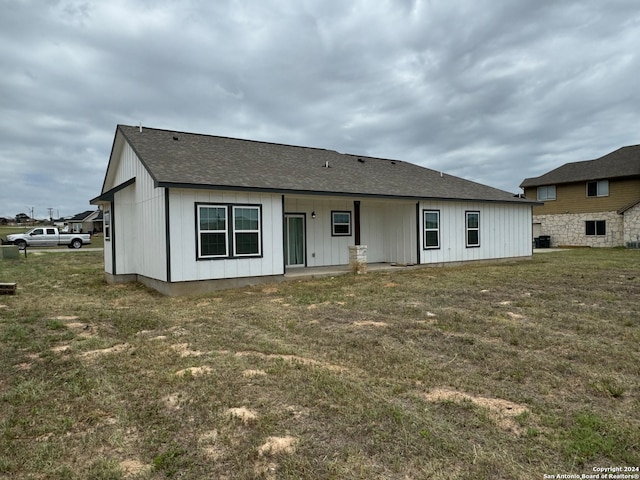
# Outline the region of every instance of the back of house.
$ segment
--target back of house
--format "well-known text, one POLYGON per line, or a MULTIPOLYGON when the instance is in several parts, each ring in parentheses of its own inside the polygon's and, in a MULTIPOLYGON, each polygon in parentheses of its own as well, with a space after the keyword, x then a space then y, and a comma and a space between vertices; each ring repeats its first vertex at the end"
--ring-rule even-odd
POLYGON ((404 265, 435 264, 531 256, 531 202, 511 193, 403 161, 345 154, 329 150, 157 129, 118 125, 101 194, 91 201, 103 211, 105 250, 105 271, 110 282, 137 280, 167 294, 182 294, 278 280, 294 269, 348 265, 350 247, 366 247, 366 262, 404 265))

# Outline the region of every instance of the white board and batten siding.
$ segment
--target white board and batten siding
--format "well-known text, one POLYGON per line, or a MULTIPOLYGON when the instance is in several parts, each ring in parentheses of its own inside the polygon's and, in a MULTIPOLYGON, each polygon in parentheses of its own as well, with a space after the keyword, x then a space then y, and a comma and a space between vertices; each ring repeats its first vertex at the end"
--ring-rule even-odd
MULTIPOLYGON (((514 204, 461 202, 420 202, 420 228, 423 229, 423 210, 440 210, 440 249, 420 249, 421 255, 420 263, 426 264, 523 257, 532 255, 531 231, 532 225, 531 206, 514 204), (478 247, 466 247, 466 213, 469 211, 479 212, 480 240, 478 247)), ((423 242, 424 231, 420 237, 423 242)))
MULTIPOLYGON (((381 231, 383 235, 384 254, 383 257, 385 262, 401 264, 414 264, 418 262, 417 253, 417 241, 416 202, 406 202, 396 201, 379 209, 383 216, 383 227, 381 231)), ((362 244, 368 244, 363 240, 362 244)))
POLYGON ((112 217, 112 241, 105 241, 105 267, 107 272, 113 273, 111 262, 111 249, 115 244, 116 252, 115 273, 119 275, 136 274, 159 280, 166 280, 166 250, 164 212, 164 189, 154 187, 154 182, 128 143, 124 143, 113 180, 107 190, 122 184, 133 178, 136 182, 115 193, 114 199, 115 207, 112 217))
POLYGON ((352 199, 317 196, 298 196, 292 197, 286 196, 285 201, 285 213, 292 214, 305 214, 306 220, 306 229, 305 233, 307 266, 312 267, 348 264, 349 260, 348 246, 354 244, 353 233, 353 218, 354 204, 352 199), (350 236, 332 236, 332 220, 331 215, 333 211, 351 212, 352 231, 350 236), (315 218, 311 215, 315 212, 315 218))
POLYGON ((347 265, 349 261, 349 246, 355 244, 355 210, 354 201, 360 201, 360 243, 367 246, 367 261, 371 263, 388 262, 413 263, 417 261, 417 244, 416 203, 394 200, 381 200, 353 197, 347 198, 323 196, 287 196, 285 200, 285 213, 298 214, 306 214, 306 259, 308 267, 347 265), (332 213, 336 211, 346 211, 351 213, 352 228, 350 236, 332 236, 332 213))
POLYGON ((282 196, 278 194, 186 189, 170 189, 169 207, 170 233, 171 282, 175 282, 282 275, 284 270, 282 196), (196 204, 261 205, 262 256, 251 258, 212 259, 197 259, 197 245, 196 204))

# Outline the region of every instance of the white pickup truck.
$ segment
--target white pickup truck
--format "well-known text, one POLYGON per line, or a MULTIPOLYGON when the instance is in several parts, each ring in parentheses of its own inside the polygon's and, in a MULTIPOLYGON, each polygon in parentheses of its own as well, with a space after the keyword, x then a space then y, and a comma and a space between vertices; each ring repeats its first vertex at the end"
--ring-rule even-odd
POLYGON ((54 227, 40 227, 34 228, 23 234, 11 234, 7 235, 5 240, 1 240, 3 245, 17 245, 21 250, 27 246, 31 247, 67 245, 70 248, 78 249, 87 244, 91 244, 91 239, 90 234, 74 233, 60 233, 58 229, 54 227))

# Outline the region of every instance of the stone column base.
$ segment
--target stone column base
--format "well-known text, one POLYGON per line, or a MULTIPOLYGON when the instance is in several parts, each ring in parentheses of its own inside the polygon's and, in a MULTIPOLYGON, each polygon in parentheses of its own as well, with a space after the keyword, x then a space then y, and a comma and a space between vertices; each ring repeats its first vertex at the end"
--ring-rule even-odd
POLYGON ((349 264, 350 268, 354 273, 359 274, 365 274, 367 270, 367 245, 354 245, 349 247, 349 264))

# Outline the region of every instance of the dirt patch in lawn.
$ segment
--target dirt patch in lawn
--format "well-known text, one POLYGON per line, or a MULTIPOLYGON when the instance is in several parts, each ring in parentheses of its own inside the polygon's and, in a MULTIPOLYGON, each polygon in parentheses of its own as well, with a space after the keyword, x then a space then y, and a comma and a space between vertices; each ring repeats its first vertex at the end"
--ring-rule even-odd
POLYGON ((127 479, 130 478, 135 478, 141 475, 146 475, 151 472, 153 466, 151 465, 145 464, 140 461, 136 459, 128 459, 120 462, 119 464, 123 474, 123 478, 127 479))
POLYGON ((129 350, 132 346, 126 343, 122 343, 108 348, 95 350, 85 352, 80 356, 89 358, 112 353, 118 353, 129 350))
POLYGON ((258 418, 258 414, 253 410, 251 410, 245 407, 237 407, 233 408, 229 408, 226 413, 231 417, 240 419, 245 425, 250 423, 258 418))
POLYGON ((243 376, 248 378, 255 377, 266 376, 267 374, 264 370, 254 369, 247 369, 242 372, 243 376))
POLYGON ((66 327, 71 330, 77 335, 84 338, 93 337, 97 335, 95 328, 91 325, 86 323, 78 322, 79 316, 56 316, 51 319, 56 320, 63 322, 66 327))
POLYGON ((195 377, 203 376, 209 374, 214 370, 208 366, 200 366, 198 367, 191 367, 177 371, 175 374, 176 375, 181 377, 186 375, 190 375, 195 377))
POLYGON ((181 392, 175 392, 177 393, 172 393, 162 398, 162 402, 167 409, 171 411, 176 411, 181 409, 184 402, 188 400, 185 394, 181 392))
POLYGON ((65 345, 61 345, 53 347, 50 350, 55 353, 59 353, 63 352, 68 351, 72 348, 71 347, 69 344, 63 344, 65 345))
POLYGON ((362 327, 370 326, 375 327, 387 327, 388 323, 380 321, 357 321, 353 322, 354 327, 355 326, 362 327))
POLYGON ((329 369, 329 370, 341 372, 347 370, 345 367, 334 365, 303 357, 295 355, 277 354, 267 354, 260 352, 250 351, 235 352, 235 356, 241 357, 244 356, 255 356, 266 359, 278 359, 292 363, 299 363, 305 365, 317 366, 329 369))
POLYGON ((203 352, 196 350, 192 350, 188 348, 188 343, 182 343, 178 344, 175 344, 170 347, 175 351, 182 357, 191 357, 200 356, 204 354, 203 352))
POLYGON ((438 388, 424 394, 424 398, 431 402, 442 402, 449 401, 457 403, 470 402, 480 407, 487 409, 490 416, 501 429, 512 432, 518 435, 522 434, 522 429, 515 420, 515 417, 529 411, 526 407, 503 399, 475 396, 466 393, 444 388, 438 388))
POLYGON ((298 441, 296 437, 291 436, 279 437, 272 436, 267 438, 266 442, 258 448, 258 452, 259 456, 285 454, 291 454, 295 452, 295 447, 298 441))

